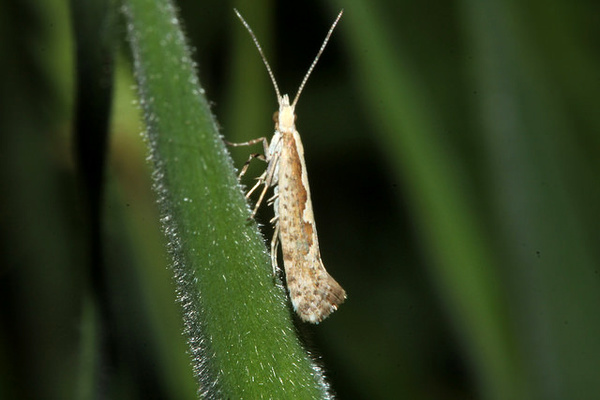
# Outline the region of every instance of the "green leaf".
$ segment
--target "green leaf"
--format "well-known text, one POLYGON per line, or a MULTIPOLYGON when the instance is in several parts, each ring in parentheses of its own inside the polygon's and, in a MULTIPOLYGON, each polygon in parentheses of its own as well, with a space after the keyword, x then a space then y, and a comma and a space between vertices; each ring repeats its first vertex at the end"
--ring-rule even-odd
POLYGON ((305 398, 326 397, 328 389, 321 372, 300 344, 291 320, 284 289, 281 285, 276 285, 264 243, 254 223, 248 221, 249 211, 237 180, 234 169, 204 95, 174 8, 170 1, 128 0, 124 6, 140 98, 147 129, 146 135, 153 167, 154 185, 161 205, 163 227, 167 237, 178 294, 181 305, 195 373, 199 383, 199 393, 209 398, 305 398))

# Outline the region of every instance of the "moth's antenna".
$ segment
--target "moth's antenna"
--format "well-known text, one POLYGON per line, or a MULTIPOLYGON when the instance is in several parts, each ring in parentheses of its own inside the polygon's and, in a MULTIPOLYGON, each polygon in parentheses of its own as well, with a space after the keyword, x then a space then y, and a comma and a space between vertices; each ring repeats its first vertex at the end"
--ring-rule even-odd
POLYGON ((343 13, 343 8, 339 13, 337 17, 330 28, 318 53, 308 70, 300 86, 292 104, 292 108, 294 108, 305 85, 310 75, 318 61, 326 46, 335 28, 343 13))
POLYGON ((278 101, 281 99, 281 95, 278 86, 271 68, 256 37, 249 25, 244 19, 238 11, 238 10, 234 8, 236 14, 243 24, 251 36, 257 48, 264 63, 274 86, 278 101))

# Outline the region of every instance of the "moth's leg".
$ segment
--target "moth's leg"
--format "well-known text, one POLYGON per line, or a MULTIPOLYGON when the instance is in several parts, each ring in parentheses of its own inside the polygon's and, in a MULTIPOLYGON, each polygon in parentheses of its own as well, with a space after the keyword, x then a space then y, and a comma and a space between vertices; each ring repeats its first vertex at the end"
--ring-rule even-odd
POLYGON ((245 197, 248 198, 251 196, 251 195, 260 185, 265 184, 266 174, 266 172, 263 172, 263 174, 257 178, 256 177, 257 182, 247 193, 245 197))
POLYGON ((278 227, 279 216, 274 216, 269 222, 274 225, 275 228, 279 228, 278 227))
POLYGON ((269 145, 266 137, 259 137, 261 138, 254 139, 246 142, 236 143, 231 142, 224 140, 226 144, 234 147, 247 146, 253 145, 262 142, 263 144, 264 153, 267 154, 268 152, 269 145))
MULTIPOLYGON (((273 196, 268 199, 267 200, 267 205, 270 206, 274 204, 276 200, 279 196, 279 193, 275 193, 273 196)), ((276 219, 277 221, 278 217, 274 217, 271 221, 273 223, 276 219)))
MULTIPOLYGON (((273 271, 273 275, 277 277, 279 270, 277 259, 277 255, 279 240, 279 221, 275 222, 273 236, 271 243, 271 259, 273 271)), ((276 217, 274 217, 272 221, 279 219, 276 217)))
POLYGON ((268 162, 266 156, 262 154, 258 153, 252 153, 244 164, 238 176, 238 180, 242 178, 244 176, 248 169, 250 164, 253 159, 257 159, 261 160, 265 162, 268 162))
POLYGON ((269 187, 269 185, 266 180, 259 180, 253 189, 248 193, 250 194, 256 187, 260 186, 261 183, 264 184, 263 190, 262 191, 251 215, 251 218, 254 218, 260 206, 269 187))
POLYGON ((265 178, 265 182, 269 187, 277 184, 278 180, 279 165, 280 157, 280 153, 276 152, 270 156, 269 162, 266 171, 264 172, 265 178))
POLYGON ((276 171, 278 171, 278 166, 280 154, 276 152, 271 158, 267 167, 267 170, 258 178, 259 180, 249 193, 253 192, 261 183, 264 183, 264 187, 261 193, 253 211, 251 215, 252 219, 256 214, 259 207, 263 200, 268 188, 275 185, 277 181, 276 171))
POLYGON ((245 142, 239 143, 234 143, 227 141, 223 141, 228 145, 235 147, 246 146, 250 146, 262 142, 264 154, 256 153, 251 154, 248 159, 244 164, 238 177, 239 180, 246 173, 249 166, 252 160, 256 158, 269 163, 268 155, 269 157, 268 148, 269 150, 269 145, 266 137, 262 137, 256 139, 245 142))

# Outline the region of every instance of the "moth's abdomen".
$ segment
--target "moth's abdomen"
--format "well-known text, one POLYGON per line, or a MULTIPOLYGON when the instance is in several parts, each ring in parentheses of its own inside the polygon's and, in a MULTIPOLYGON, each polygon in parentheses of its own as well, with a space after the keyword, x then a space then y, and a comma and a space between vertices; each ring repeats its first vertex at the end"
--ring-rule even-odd
POLYGON ((279 233, 287 282, 290 298, 295 310, 304 321, 314 323, 320 322, 336 309, 346 299, 346 293, 342 288, 327 272, 322 262, 320 252, 305 164, 303 156, 303 150, 298 133, 294 131, 293 133, 283 133, 283 144, 280 161, 278 192, 279 233))
MULTIPOLYGON (((344 290, 326 271, 322 264, 314 268, 309 274, 304 274, 300 272, 288 274, 288 268, 286 268, 287 284, 291 299, 294 309, 304 322, 319 323, 340 306, 346 300, 346 294, 344 290)), ((292 271, 297 269, 295 266, 290 268, 292 271)))

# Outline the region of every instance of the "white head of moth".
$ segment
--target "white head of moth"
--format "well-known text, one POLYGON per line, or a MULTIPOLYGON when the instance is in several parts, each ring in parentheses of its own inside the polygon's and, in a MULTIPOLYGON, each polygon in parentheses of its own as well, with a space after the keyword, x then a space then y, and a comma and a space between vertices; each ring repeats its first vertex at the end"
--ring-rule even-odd
POLYGON ((268 201, 274 205, 274 235, 271 245, 271 255, 274 271, 277 272, 277 246, 281 243, 288 290, 293 307, 304 322, 319 323, 337 308, 346 298, 345 290, 328 274, 323 264, 320 253, 301 138, 295 126, 295 107, 306 82, 315 66, 343 12, 340 12, 328 32, 320 49, 302 81, 294 100, 291 105, 287 94, 281 95, 272 70, 253 31, 237 10, 234 11, 250 34, 259 52, 274 86, 279 104, 279 111, 274 115, 275 125, 275 132, 269 146, 265 137, 238 145, 247 145, 262 142, 265 150, 264 157, 252 155, 242 170, 240 176, 244 174, 251 159, 255 157, 263 158, 269 165, 256 184, 248 193, 247 198, 260 186, 264 186, 258 201, 252 214, 254 216, 263 199, 268 188, 274 186, 274 196, 268 201))

